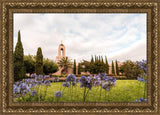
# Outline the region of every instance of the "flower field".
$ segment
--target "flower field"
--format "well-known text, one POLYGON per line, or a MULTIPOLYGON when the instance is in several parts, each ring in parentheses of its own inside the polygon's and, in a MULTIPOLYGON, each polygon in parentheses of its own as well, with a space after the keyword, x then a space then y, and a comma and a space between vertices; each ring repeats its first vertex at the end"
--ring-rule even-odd
MULTIPOLYGON (((135 102, 136 99, 140 98, 146 98, 146 89, 145 92, 145 97, 144 96, 144 90, 145 82, 140 82, 136 80, 117 80, 116 82, 116 86, 113 87, 112 90, 108 91, 102 90, 101 95, 100 97, 100 93, 101 88, 100 86, 96 87, 92 87, 92 90, 89 90, 88 94, 86 97, 86 102, 135 102)), ((46 97, 45 94, 46 86, 42 86, 40 87, 40 91, 41 93, 34 96, 31 96, 30 93, 26 94, 25 97, 17 99, 16 97, 15 101, 26 102, 31 102, 29 101, 36 102, 38 101, 38 95, 41 95, 40 100, 42 102, 79 102, 83 102, 84 88, 85 87, 80 88, 80 83, 77 84, 77 86, 72 88, 72 87, 66 88, 62 86, 62 82, 53 82, 50 87, 47 88, 46 97), (60 90, 63 91, 63 96, 58 99, 55 97, 55 92, 60 90), (45 96, 45 100, 44 98, 45 96)), ((38 90, 38 87, 37 88, 38 90)))
POLYGON ((143 59, 143 61, 139 63, 139 65, 144 72, 138 78, 137 76, 137 80, 116 80, 116 78, 112 76, 107 76, 107 74, 105 73, 99 73, 97 76, 96 74, 88 76, 81 76, 79 80, 74 74, 70 74, 66 77, 66 81, 65 82, 61 82, 60 83, 59 78, 52 77, 51 79, 49 75, 39 75, 33 74, 29 77, 32 77, 24 80, 15 82, 13 86, 13 93, 14 101, 17 102, 147 102, 147 82, 146 78, 147 78, 146 70, 147 70, 145 65, 143 65, 147 63, 143 59), (52 79, 51 81, 49 80, 52 79))

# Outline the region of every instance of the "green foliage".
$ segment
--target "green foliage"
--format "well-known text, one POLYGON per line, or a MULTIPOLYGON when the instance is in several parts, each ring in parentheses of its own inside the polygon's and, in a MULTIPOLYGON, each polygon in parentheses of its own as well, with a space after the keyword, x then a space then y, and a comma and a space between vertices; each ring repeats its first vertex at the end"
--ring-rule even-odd
POLYGON ((97 61, 97 58, 95 54, 95 61, 97 61))
POLYGON ((115 75, 114 64, 112 60, 112 74, 115 75))
POLYGON ((101 63, 103 63, 104 65, 103 57, 101 55, 101 63))
POLYGON ((58 70, 58 65, 51 60, 50 61, 47 57, 47 59, 43 59, 43 70, 44 74, 48 75, 48 74, 57 72, 58 70))
POLYGON ((119 69, 118 64, 116 59, 116 74, 119 75, 119 69))
MULTIPOLYGON (((116 82, 116 86, 112 88, 113 89, 106 93, 107 97, 106 101, 105 98, 105 90, 103 90, 102 89, 100 101, 99 98, 99 93, 101 89, 101 86, 96 87, 92 87, 91 91, 90 89, 86 100, 86 102, 103 102, 107 101, 114 102, 136 102, 134 101, 138 98, 143 97, 144 93, 144 86, 145 88, 144 82, 139 82, 136 80, 117 80, 116 82)), ((78 83, 77 87, 73 87, 65 88, 65 90, 62 86, 62 82, 53 82, 49 88, 48 86, 47 92, 45 97, 46 86, 41 86, 40 89, 41 96, 42 102, 55 102, 57 101, 54 95, 55 92, 60 90, 63 91, 63 95, 62 96, 59 100, 59 102, 82 102, 83 100, 83 88, 80 88, 80 83, 78 83), (72 96, 70 91, 73 91, 72 96), (74 90, 69 90, 72 88, 74 90), (44 96, 45 98, 45 99, 43 98, 44 96)), ((30 101, 31 102, 38 102, 38 96, 39 94, 32 97, 30 97, 30 94, 28 94, 23 98, 25 99, 19 98, 21 99, 17 99, 17 101, 22 102, 30 101)), ((145 91, 147 94, 147 89, 145 91)), ((145 95, 145 97, 146 99, 147 95, 145 95)), ((37 93, 39 93, 38 91, 37 93)))
POLYGON ((35 72, 35 65, 36 59, 35 61, 35 56, 31 55, 25 55, 24 58, 24 64, 26 71, 26 73, 30 73, 31 74, 35 72))
POLYGON ((74 58, 74 64, 73 73, 76 74, 76 60, 74 58))
POLYGON ((68 68, 71 68, 72 66, 71 60, 69 59, 67 58, 69 57, 64 58, 64 57, 58 62, 59 66, 64 68, 63 71, 64 74, 68 72, 68 68))
POLYGON ((94 63, 94 73, 101 73, 105 72, 105 65, 99 61, 98 61, 94 63))
POLYGON ((108 75, 109 73, 109 66, 108 61, 106 55, 105 57, 105 61, 106 71, 105 71, 108 75))
POLYGON ((43 74, 43 56, 41 48, 39 47, 37 51, 36 58, 35 71, 37 75, 42 74, 43 74))
POLYGON ((95 56, 95 60, 94 62, 93 57, 92 55, 91 60, 90 62, 85 60, 84 59, 82 63, 81 61, 82 68, 83 67, 82 71, 87 72, 87 71, 91 73, 92 74, 97 74, 103 72, 107 71, 106 70, 106 65, 103 60, 103 57, 101 56, 95 56))
MULTIPOLYGON (((90 63, 90 68, 89 66, 90 70, 89 70, 92 75, 94 72, 94 62, 95 64, 93 57, 92 55, 90 63)), ((97 61, 96 58, 95 61, 97 61)))
MULTIPOLYGON (((27 73, 31 73, 29 74, 35 73, 35 68, 36 60, 36 56, 30 55, 25 55, 24 58, 24 65, 27 73)), ((53 60, 43 58, 43 70, 44 74, 54 73, 58 71, 58 65, 52 61, 53 60)))
POLYGON ((98 61, 101 62, 101 56, 99 54, 98 59, 98 61))
POLYGON ((91 59, 91 63, 94 63, 94 60, 92 55, 91 59))
POLYGON ((23 48, 21 40, 20 31, 18 31, 18 39, 15 49, 13 56, 14 54, 14 79, 15 81, 23 79, 25 76, 25 72, 26 74, 24 66, 23 54, 24 56, 23 52, 23 48))
POLYGON ((78 74, 81 74, 81 66, 79 62, 78 65, 78 74))
POLYGON ((126 76, 128 78, 137 78, 141 73, 141 71, 137 63, 138 62, 132 62, 131 60, 127 60, 127 62, 126 60, 120 68, 120 72, 126 76))
POLYGON ((90 62, 85 60, 82 60, 84 61, 80 63, 81 67, 81 71, 84 72, 90 71, 90 62))

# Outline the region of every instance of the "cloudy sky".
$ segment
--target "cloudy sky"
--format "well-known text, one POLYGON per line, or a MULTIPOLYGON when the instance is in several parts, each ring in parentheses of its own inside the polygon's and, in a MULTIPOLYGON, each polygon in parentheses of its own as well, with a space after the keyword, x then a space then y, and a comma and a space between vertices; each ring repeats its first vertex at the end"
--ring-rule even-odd
POLYGON ((91 55, 96 55, 107 56, 109 63, 113 60, 117 60, 122 62, 126 60, 138 61, 139 60, 146 59, 146 14, 131 14, 121 13, 113 14, 109 13, 101 14, 60 14, 62 13, 54 14, 31 14, 27 13, 23 14, 17 13, 14 16, 14 48, 17 41, 18 29, 21 33, 21 38, 24 50, 25 55, 31 54, 32 55, 36 55, 37 50, 38 46, 42 48, 43 56, 47 58, 55 60, 55 59, 58 54, 58 47, 62 40, 66 48, 66 54, 71 60, 75 59, 79 62, 83 59, 90 60, 91 55))

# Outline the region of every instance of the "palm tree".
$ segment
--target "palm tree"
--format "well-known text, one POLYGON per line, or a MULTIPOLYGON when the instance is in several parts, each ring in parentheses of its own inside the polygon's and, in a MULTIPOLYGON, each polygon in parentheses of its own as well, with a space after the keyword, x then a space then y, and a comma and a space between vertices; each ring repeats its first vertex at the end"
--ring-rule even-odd
POLYGON ((71 59, 70 61, 67 56, 66 58, 64 57, 58 62, 59 66, 65 68, 62 70, 62 74, 63 72, 67 73, 68 72, 68 68, 72 67, 71 59))

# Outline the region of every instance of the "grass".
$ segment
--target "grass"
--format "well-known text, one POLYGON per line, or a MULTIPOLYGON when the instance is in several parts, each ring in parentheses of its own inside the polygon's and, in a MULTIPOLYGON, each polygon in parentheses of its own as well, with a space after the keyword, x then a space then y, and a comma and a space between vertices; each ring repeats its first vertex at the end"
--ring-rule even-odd
MULTIPOLYGON (((145 83, 143 82, 139 82, 136 80, 118 80, 117 79, 116 84, 110 91, 106 91, 99 86, 100 87, 92 87, 92 89, 90 90, 86 89, 86 92, 89 91, 87 96, 86 97, 86 101, 84 102, 135 102, 136 99, 141 98, 146 98, 147 90, 145 90, 145 97, 144 95, 144 91, 145 83), (101 95, 100 93, 101 91, 101 95)), ((84 88, 81 88, 79 87, 80 83, 78 83, 77 87, 72 86, 74 87, 65 88, 62 86, 62 82, 55 82, 50 84, 52 85, 48 87, 46 91, 46 86, 42 86, 39 88, 40 92, 37 96, 31 97, 29 94, 24 97, 24 101, 39 101, 39 97, 40 98, 40 102, 79 102, 83 102, 84 88), (61 91, 63 92, 63 96, 62 97, 57 99, 54 95, 56 91, 61 91), (46 97, 45 95, 46 92, 46 97)), ((19 99, 19 101, 22 101, 22 99, 19 99)), ((38 87, 37 90, 38 92, 38 87)))

